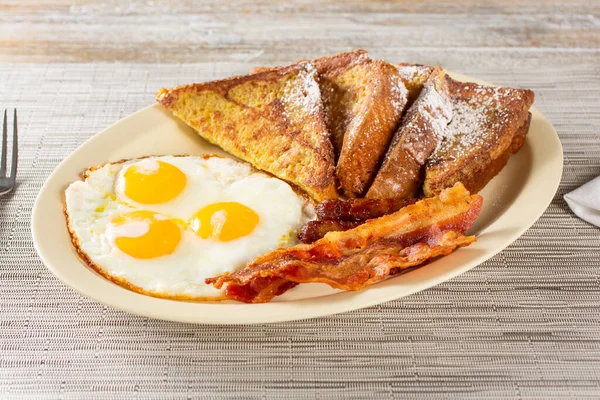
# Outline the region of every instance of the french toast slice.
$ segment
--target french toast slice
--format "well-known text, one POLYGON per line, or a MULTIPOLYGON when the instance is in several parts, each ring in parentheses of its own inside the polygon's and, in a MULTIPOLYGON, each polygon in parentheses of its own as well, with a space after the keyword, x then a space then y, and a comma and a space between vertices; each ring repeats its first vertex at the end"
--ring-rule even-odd
POLYGON ((416 197, 420 192, 424 176, 425 164, 430 155, 436 148, 441 140, 446 126, 452 118, 452 104, 446 79, 443 70, 439 67, 434 67, 418 96, 403 117, 401 123, 392 140, 383 161, 375 178, 366 195, 367 198, 390 199, 402 199, 410 197, 416 197))
POLYGON ((320 85, 325 111, 327 126, 333 141, 337 161, 340 155, 347 130, 356 115, 357 107, 363 97, 363 81, 370 67, 371 61, 363 49, 348 53, 341 53, 336 55, 319 58, 314 61, 320 77, 320 85))
POLYGON ((336 173, 345 194, 349 197, 362 197, 372 182, 376 174, 401 117, 407 103, 408 93, 405 82, 395 66, 384 61, 378 60, 371 60, 354 69, 344 79, 353 82, 358 88, 356 98, 352 100, 351 115, 344 133, 342 146, 336 169, 336 173))
POLYGON ((511 153, 517 152, 522 145, 529 127, 530 117, 529 109, 534 102, 534 93, 530 90, 487 86, 466 82, 460 82, 447 77, 453 105, 453 119, 446 128, 444 137, 427 162, 423 187, 423 191, 426 196, 432 196, 444 189, 460 181, 470 192, 475 193, 482 189, 505 165, 511 153))
POLYGON ((203 138, 219 146, 231 154, 250 163, 259 169, 266 171, 303 189, 313 198, 318 201, 337 197, 333 147, 325 123, 323 108, 316 69, 312 63, 304 62, 287 67, 271 70, 256 74, 203 83, 181 86, 170 89, 162 89, 156 94, 157 101, 190 126, 203 138))

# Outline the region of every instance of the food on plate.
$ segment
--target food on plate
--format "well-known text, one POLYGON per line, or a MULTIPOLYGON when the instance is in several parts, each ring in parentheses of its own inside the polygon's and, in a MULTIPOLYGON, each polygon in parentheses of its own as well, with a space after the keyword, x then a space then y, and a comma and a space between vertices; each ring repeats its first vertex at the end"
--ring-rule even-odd
POLYGON ((470 192, 478 192, 504 167, 510 156, 521 148, 529 128, 530 118, 529 110, 534 100, 534 93, 529 90, 487 86, 466 82, 459 82, 447 76, 453 107, 453 118, 444 131, 442 142, 428 159, 423 187, 424 195, 430 196, 457 182, 462 182, 470 192))
POLYGON ((345 200, 337 199, 326 200, 316 205, 315 212, 318 220, 308 221, 300 230, 297 235, 299 240, 304 243, 311 243, 325 236, 328 232, 349 230, 365 222, 366 220, 376 218, 392 213, 408 205, 416 202, 417 198, 393 199, 376 199, 353 198, 345 200))
POLYGON ((408 92, 406 85, 396 67, 381 60, 374 60, 364 65, 367 67, 363 73, 349 77, 357 85, 361 85, 363 89, 360 93, 359 100, 354 106, 352 112, 353 116, 346 129, 340 154, 336 168, 336 173, 345 194, 350 197, 362 197, 375 176, 378 167, 387 149, 407 102, 408 92))
POLYGON ((399 199, 395 198, 387 199, 374 199, 355 198, 346 200, 338 199, 325 200, 315 206, 315 213, 318 218, 322 220, 364 221, 368 219, 377 218, 394 212, 404 207, 417 201, 417 199, 413 198, 399 199))
POLYGON ((359 290, 408 268, 420 265, 441 255, 447 255, 457 247, 469 245, 477 239, 473 236, 464 236, 465 231, 472 225, 482 206, 482 196, 469 194, 462 184, 458 183, 451 188, 443 190, 438 196, 421 200, 392 214, 368 221, 355 228, 342 232, 330 232, 323 238, 311 244, 302 244, 287 248, 275 250, 257 258, 243 269, 205 280, 219 289, 225 287, 225 297, 239 301, 258 303, 267 301, 300 283, 321 282, 342 290, 359 290))
POLYGON ((235 156, 250 163, 257 168, 268 172, 301 188, 317 201, 337 197, 333 146, 326 126, 320 90, 316 80, 318 76, 313 64, 305 62, 286 67, 270 70, 256 74, 203 83, 182 86, 171 89, 161 89, 157 94, 157 101, 193 128, 200 136, 235 156))
POLYGON ((72 183, 65 191, 65 212, 73 243, 81 257, 101 275, 132 290, 157 297, 192 300, 212 300, 224 298, 223 292, 203 282, 208 277, 235 271, 265 252, 297 243, 295 233, 313 215, 312 204, 305 196, 298 194, 286 182, 253 170, 248 164, 221 157, 208 155, 203 157, 181 156, 166 156, 135 159, 106 164, 86 171, 82 180, 72 183))
POLYGON ((366 195, 367 198, 400 198, 415 197, 420 193, 424 175, 425 163, 442 139, 446 127, 452 118, 452 105, 444 72, 437 66, 430 75, 418 97, 408 109, 403 118, 391 142, 375 178, 366 195))
POLYGON ((430 76, 434 71, 435 68, 440 68, 440 67, 424 65, 404 63, 399 63, 395 65, 406 84, 408 91, 408 100, 406 108, 410 107, 420 94, 423 87, 430 76))
MULTIPOLYGON (((408 100, 409 93, 406 86, 409 84, 416 89, 419 74, 415 73, 416 69, 407 68, 400 73, 400 68, 380 60, 371 60, 362 49, 353 52, 324 57, 313 60, 317 68, 328 129, 331 134, 336 154, 339 158, 337 162, 337 175, 346 195, 356 197, 362 195, 370 183, 384 154, 408 100)), ((254 68, 251 73, 261 72, 272 68, 254 68)))
POLYGON ((65 212, 73 243, 81 257, 101 275, 134 291, 158 297, 191 300, 232 299, 247 302, 267 302, 300 283, 323 282, 337 289, 358 290, 393 275, 404 272, 475 241, 475 236, 464 236, 480 211, 483 199, 475 194, 504 167, 510 155, 520 149, 528 132, 534 95, 530 90, 492 87, 452 80, 440 67, 402 63, 397 65, 369 58, 365 51, 358 50, 285 66, 254 69, 250 75, 159 90, 156 100, 205 139, 252 165, 217 156, 158 156, 108 163, 85 171, 84 180, 72 183, 65 192, 65 212))
MULTIPOLYGON (((383 61, 369 59, 363 50, 319 58, 313 61, 317 69, 327 125, 336 152, 337 166, 337 175, 345 194, 354 197, 362 194, 371 180, 406 104, 408 93, 405 82, 397 68, 383 61)), ((272 69, 266 68, 253 69, 254 73, 272 69)))
MULTIPOLYGON (((370 60, 363 49, 352 52, 323 57, 313 60, 319 75, 319 81, 328 129, 331 134, 338 161, 337 174, 345 194, 354 197, 363 194, 372 180, 405 107, 417 98, 435 67, 409 64, 400 64, 393 66, 384 62, 370 60)), ((274 68, 253 68, 252 73, 263 72, 274 68)))
MULTIPOLYGON (((387 85, 386 82, 397 81, 398 75, 404 83, 397 86, 399 93, 395 93, 404 100, 405 95, 411 103, 418 95, 434 67, 409 64, 399 64, 395 66, 396 72, 391 69, 387 63, 380 61, 375 62, 369 58, 365 50, 356 50, 315 59, 311 61, 316 67, 319 77, 318 81, 321 92, 327 128, 331 135, 337 160, 343 148, 346 135, 360 136, 357 140, 350 140, 346 142, 347 153, 352 153, 352 149, 365 135, 377 136, 388 140, 402 112, 398 113, 397 107, 403 108, 407 104, 392 104, 399 97, 392 96, 382 99, 378 93, 388 89, 393 90, 393 86, 387 85), (382 127, 379 120, 394 121, 391 128, 382 127), (365 87, 365 81, 375 85, 385 83, 380 87, 365 87), (377 134, 367 134, 375 130, 377 134), (408 88, 406 95, 404 87, 408 88), (371 110, 367 114, 364 110, 371 110)), ((257 67, 250 70, 252 74, 285 67, 257 67)), ((385 145, 379 145, 376 150, 383 154, 385 145)))
POLYGON ((504 167, 510 154, 521 147, 529 126, 529 108, 533 101, 533 92, 522 89, 498 88, 455 81, 443 73, 441 67, 402 63, 394 65, 369 58, 364 50, 356 50, 281 67, 255 68, 250 75, 206 83, 159 90, 157 100, 198 132, 201 136, 236 156, 301 188, 317 201, 339 197, 337 185, 347 197, 392 198, 430 196, 457 182, 463 182, 470 191, 477 192, 504 167))
MULTIPOLYGON (((324 108, 326 125, 331 137, 335 152, 336 160, 339 156, 343 143, 343 139, 347 129, 357 113, 364 96, 363 80, 365 79, 371 63, 366 51, 361 50, 341 53, 312 60, 317 70, 318 76, 318 82, 320 89, 324 108)), ((274 68, 259 67, 252 69, 251 74, 267 71, 274 68)))
POLYGON ((330 232, 341 231, 345 231, 356 227, 364 223, 365 221, 327 220, 311 220, 306 223, 299 231, 297 235, 298 238, 301 242, 306 244, 315 242, 316 240, 320 239, 330 232))

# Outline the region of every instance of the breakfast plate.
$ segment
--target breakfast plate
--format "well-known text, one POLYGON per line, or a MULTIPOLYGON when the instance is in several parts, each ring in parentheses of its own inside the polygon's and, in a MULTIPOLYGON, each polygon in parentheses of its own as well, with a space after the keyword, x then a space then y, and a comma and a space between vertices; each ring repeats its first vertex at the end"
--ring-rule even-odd
MULTIPOLYGON (((217 154, 233 158, 218 148, 201 139, 192 129, 155 104, 124 118, 87 141, 64 160, 49 177, 38 195, 32 214, 32 233, 35 247, 46 266, 62 281, 84 295, 117 309, 144 316, 182 322, 214 324, 242 324, 276 322, 323 316, 370 306, 403 297, 446 281, 478 265, 501 251, 515 240, 538 219, 553 198, 561 178, 563 161, 562 149, 557 133, 545 117, 535 108, 531 108, 532 118, 529 133, 521 150, 511 157, 506 167, 480 193, 485 201, 479 217, 468 233, 477 235, 477 242, 419 269, 391 278, 358 292, 344 292, 317 283, 300 285, 269 303, 251 304, 232 302, 192 302, 163 299, 142 295, 112 283, 87 266, 79 257, 71 242, 64 215, 64 191, 70 183, 79 180, 83 171, 92 166, 114 161, 151 155, 178 154, 194 155, 217 154)), ((460 74, 451 74, 455 79, 486 83, 460 74)))

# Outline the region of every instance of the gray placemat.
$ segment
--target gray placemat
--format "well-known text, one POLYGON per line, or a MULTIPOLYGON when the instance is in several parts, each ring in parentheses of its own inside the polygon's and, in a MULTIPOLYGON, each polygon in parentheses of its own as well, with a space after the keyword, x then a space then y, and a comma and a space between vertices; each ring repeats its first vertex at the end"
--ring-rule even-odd
POLYGON ((467 71, 493 81, 530 87, 536 92, 536 106, 550 118, 559 133, 565 150, 564 176, 557 195, 541 219, 509 248, 466 274, 418 294, 370 308, 328 317, 297 322, 233 327, 178 324, 129 315, 84 298, 57 280, 43 265, 32 246, 29 223, 33 202, 44 180, 56 165, 88 137, 123 117, 152 102, 156 88, 241 73, 249 69, 249 64, 213 64, 183 65, 125 65, 121 64, 81 65, 0 65, 0 107, 19 107, 20 139, 19 187, 12 196, 0 199, 0 398, 104 399, 227 398, 375 398, 390 399, 405 396, 417 398, 600 398, 600 230, 572 216, 561 195, 600 174, 600 81, 597 70, 583 66, 566 71, 550 67, 543 73, 504 68, 467 71))

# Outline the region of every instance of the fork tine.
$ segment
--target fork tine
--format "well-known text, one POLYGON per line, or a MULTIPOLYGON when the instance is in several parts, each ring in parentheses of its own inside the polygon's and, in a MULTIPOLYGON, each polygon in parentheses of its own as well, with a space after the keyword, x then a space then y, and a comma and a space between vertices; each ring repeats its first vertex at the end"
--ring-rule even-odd
POLYGON ((17 110, 15 107, 14 111, 13 124, 13 137, 12 154, 11 173, 11 177, 13 184, 16 180, 17 167, 18 155, 18 137, 17 132, 18 134, 17 123, 17 110))
POLYGON ((7 147, 7 109, 4 110, 3 129, 2 142, 2 146, 0 150, 0 178, 5 177, 6 173, 6 169, 7 147))

